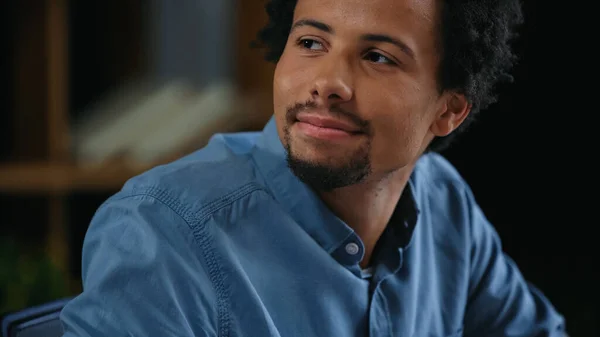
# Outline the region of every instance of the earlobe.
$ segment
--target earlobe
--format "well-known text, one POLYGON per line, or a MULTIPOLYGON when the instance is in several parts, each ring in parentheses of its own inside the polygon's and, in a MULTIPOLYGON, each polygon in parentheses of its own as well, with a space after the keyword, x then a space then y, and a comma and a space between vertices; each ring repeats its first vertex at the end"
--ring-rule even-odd
POLYGON ((456 129, 467 117, 471 110, 472 104, 468 102, 468 101, 464 95, 455 93, 450 93, 445 98, 443 105, 436 118, 431 126, 431 132, 438 137, 443 137, 448 135, 456 129))

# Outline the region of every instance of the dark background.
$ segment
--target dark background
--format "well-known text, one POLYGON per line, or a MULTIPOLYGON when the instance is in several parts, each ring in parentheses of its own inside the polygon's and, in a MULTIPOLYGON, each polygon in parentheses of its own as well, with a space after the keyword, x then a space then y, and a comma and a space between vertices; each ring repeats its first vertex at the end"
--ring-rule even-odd
POLYGON ((481 114, 478 122, 450 149, 443 153, 458 169, 473 189, 476 199, 501 236, 506 253, 516 261, 525 277, 543 291, 567 320, 567 326, 571 336, 600 336, 600 282, 598 244, 596 228, 600 222, 595 213, 597 173, 588 172, 596 152, 588 149, 592 144, 586 124, 594 110, 586 100, 580 80, 573 77, 589 71, 583 57, 569 41, 581 33, 571 26, 573 20, 558 11, 551 14, 545 2, 525 1, 526 23, 515 46, 521 58, 514 71, 515 83, 502 86, 499 101, 481 114))

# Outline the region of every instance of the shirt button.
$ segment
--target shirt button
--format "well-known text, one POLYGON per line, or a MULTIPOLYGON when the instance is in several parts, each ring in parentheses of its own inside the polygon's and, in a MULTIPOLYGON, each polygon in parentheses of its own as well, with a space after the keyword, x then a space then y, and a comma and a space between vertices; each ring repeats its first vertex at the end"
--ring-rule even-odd
POLYGON ((350 243, 348 243, 345 247, 346 252, 351 255, 355 255, 359 252, 360 248, 359 247, 356 243, 352 242, 350 243))

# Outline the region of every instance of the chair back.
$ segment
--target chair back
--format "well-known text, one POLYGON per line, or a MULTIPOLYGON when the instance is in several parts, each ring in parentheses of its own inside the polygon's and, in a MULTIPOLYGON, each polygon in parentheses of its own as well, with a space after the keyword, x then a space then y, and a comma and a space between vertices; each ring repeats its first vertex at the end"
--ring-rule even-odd
POLYGON ((60 337, 64 334, 61 322, 59 318, 62 309, 71 297, 57 300, 41 305, 24 309, 16 312, 5 315, 1 318, 2 337, 60 337))

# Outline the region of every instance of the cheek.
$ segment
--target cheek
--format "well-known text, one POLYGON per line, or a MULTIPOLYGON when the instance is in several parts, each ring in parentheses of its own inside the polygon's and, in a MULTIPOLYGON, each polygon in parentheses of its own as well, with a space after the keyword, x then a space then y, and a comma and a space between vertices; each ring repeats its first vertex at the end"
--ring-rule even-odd
POLYGON ((275 68, 274 78, 277 85, 280 86, 280 90, 287 91, 294 89, 299 89, 299 87, 307 82, 310 78, 310 63, 297 55, 293 48, 288 46, 283 53, 275 68))
POLYGON ((303 94, 302 88, 304 83, 306 83, 306 72, 297 66, 294 66, 294 62, 284 53, 276 66, 274 74, 273 87, 274 105, 276 113, 290 105, 292 105, 299 101, 305 100, 301 94, 303 94))
POLYGON ((412 152, 412 148, 416 147, 417 145, 420 133, 419 123, 410 115, 398 115, 386 118, 379 128, 379 134, 377 138, 383 146, 381 146, 381 150, 385 151, 387 149, 388 156, 393 155, 389 158, 393 160, 394 154, 403 156, 403 154, 412 152))
POLYGON ((282 102, 285 98, 285 93, 290 91, 289 84, 287 78, 283 75, 286 73, 282 72, 280 64, 278 64, 275 69, 273 81, 273 94, 274 98, 275 112, 277 112, 282 102))
MULTIPOLYGON (((379 166, 384 170, 393 170, 411 164, 414 159, 419 155, 423 142, 426 138, 429 127, 426 117, 427 108, 422 104, 420 100, 402 99, 388 99, 389 104, 385 106, 378 105, 379 111, 386 111, 373 119, 373 128, 375 133, 372 146, 373 164, 379 166)), ((416 97, 407 94, 403 94, 396 97, 416 97)))

